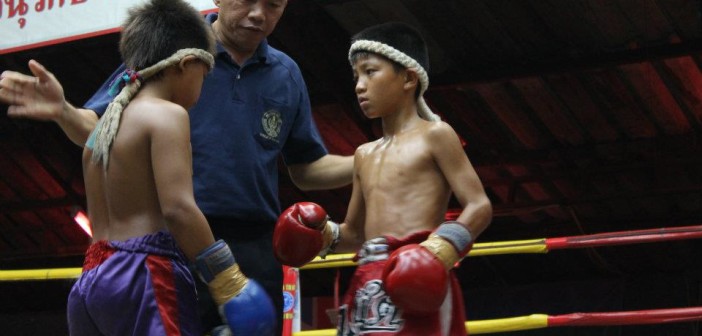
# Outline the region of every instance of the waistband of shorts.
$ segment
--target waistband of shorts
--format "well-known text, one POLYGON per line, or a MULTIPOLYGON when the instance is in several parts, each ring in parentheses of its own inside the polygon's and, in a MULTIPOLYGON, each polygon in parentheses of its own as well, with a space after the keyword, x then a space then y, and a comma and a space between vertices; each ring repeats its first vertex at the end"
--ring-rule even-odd
POLYGON ((181 258, 182 254, 177 246, 174 237, 169 233, 164 231, 160 231, 154 233, 121 241, 109 241, 110 246, 117 250, 127 251, 132 252, 145 253, 173 258, 181 258))
POLYGON ((143 236, 128 239, 124 241, 112 241, 100 240, 90 245, 86 251, 83 266, 83 272, 94 268, 101 264, 117 251, 124 251, 163 256, 174 259, 185 260, 172 235, 168 232, 161 231, 143 236))
POLYGON ((353 260, 358 262, 359 265, 377 261, 387 260, 393 251, 403 246, 411 244, 417 244, 425 240, 431 232, 429 231, 419 231, 400 238, 385 236, 377 237, 364 242, 362 246, 354 257, 353 260))
POLYGON ((116 251, 106 240, 101 240, 94 243, 89 246, 85 253, 85 257, 82 270, 84 272, 94 268, 101 264, 108 258, 116 251))
POLYGON ((364 242, 362 246, 357 253, 354 258, 360 266, 371 262, 386 260, 389 258, 390 248, 385 237, 377 237, 364 242))

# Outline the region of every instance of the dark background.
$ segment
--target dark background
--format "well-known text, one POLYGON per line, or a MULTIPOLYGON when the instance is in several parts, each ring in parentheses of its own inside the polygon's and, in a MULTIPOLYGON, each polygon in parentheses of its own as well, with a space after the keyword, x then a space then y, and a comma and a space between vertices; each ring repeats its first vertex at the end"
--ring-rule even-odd
MULTIPOLYGON (((301 67, 311 94, 315 119, 331 153, 351 155, 357 146, 380 136, 378 122, 365 119, 356 106, 347 55, 349 36, 370 25, 387 21, 406 21, 422 31, 431 50, 430 89, 425 96, 431 108, 455 129, 466 143, 465 149, 482 180, 496 210, 493 223, 477 242, 488 242, 578 235, 702 224, 702 118, 701 27, 698 0, 466 0, 443 1, 413 0, 291 0, 284 17, 268 41, 294 58, 301 67)), ((468 321, 538 314, 556 315, 577 312, 601 312, 702 306, 701 262, 702 250, 699 239, 608 247, 554 251, 541 255, 507 255, 467 258, 458 271, 466 301, 468 321)), ((89 238, 72 222, 72 211, 85 206, 79 148, 69 141, 54 123, 9 119, 0 108, 0 270, 80 266, 89 238)), ((113 34, 0 56, 0 69, 27 72, 26 62, 33 57, 46 65, 63 83, 68 100, 80 106, 118 65, 117 34, 113 34)), ((71 281, 56 280, 39 282, 0 282, 0 335, 66 335, 64 306, 71 281)), ((507 333, 503 335, 700 335, 700 322, 648 326, 559 328, 507 333)), ((280 197, 284 207, 296 201, 313 200, 325 206, 336 220, 344 219, 350 188, 306 193, 294 188, 282 168, 280 197)), ((305 297, 333 295, 334 270, 302 271, 302 292, 305 297)), ((342 289, 353 270, 342 269, 342 289)))

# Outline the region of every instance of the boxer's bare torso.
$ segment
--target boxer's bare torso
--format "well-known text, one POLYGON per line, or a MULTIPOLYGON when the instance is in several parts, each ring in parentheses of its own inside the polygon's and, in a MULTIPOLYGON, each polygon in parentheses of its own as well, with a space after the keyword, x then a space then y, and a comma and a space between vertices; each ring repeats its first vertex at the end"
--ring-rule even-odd
POLYGON ((197 101, 202 81, 209 70, 204 63, 197 61, 187 62, 182 71, 173 67, 164 70, 164 79, 155 82, 145 83, 143 87, 122 111, 118 131, 110 148, 107 169, 101 164, 91 161, 92 150, 88 146, 84 149, 83 160, 88 210, 94 233, 93 240, 122 240, 142 236, 162 230, 168 230, 175 236, 178 243, 188 257, 193 257, 196 252, 212 243, 211 232, 204 217, 195 204, 192 183, 192 164, 189 115, 185 107, 191 106, 197 101))
MULTIPOLYGON (((123 112, 119 132, 110 151, 109 169, 105 171, 101 165, 90 164, 90 149, 84 150, 84 171, 90 182, 85 185, 94 191, 86 194, 96 196, 89 198, 91 214, 96 239, 123 240, 144 235, 165 229, 165 224, 160 206, 151 154, 150 132, 153 127, 173 119, 186 119, 180 123, 187 127, 187 113, 184 109, 173 106, 169 109, 169 103, 153 98, 135 98, 123 112)), ((189 148, 179 148, 175 151, 188 151, 179 155, 189 156, 189 148)), ((187 128, 180 134, 188 134, 187 128)), ((165 165, 169 161, 161 161, 165 165)))
MULTIPOLYGON (((365 203, 365 237, 370 238, 387 234, 399 237, 415 231, 432 229, 443 221, 451 191, 447 181, 433 157, 429 133, 447 125, 420 120, 416 120, 413 126, 396 134, 365 144, 358 149, 357 173, 365 203)), ((443 144, 433 144, 439 146, 443 144)))
POLYGON ((457 220, 462 223, 468 223, 468 227, 477 237, 490 221, 489 202, 477 174, 469 160, 458 136, 451 126, 441 121, 427 121, 418 116, 414 85, 407 80, 412 77, 407 70, 397 71, 390 62, 380 56, 369 54, 358 60, 353 66, 357 85, 356 92, 363 111, 367 117, 381 119, 383 134, 380 139, 359 146, 354 157, 354 172, 353 189, 342 231, 342 240, 336 250, 342 252, 355 252, 365 240, 384 235, 400 237, 422 230, 433 230, 445 220, 445 214, 453 193, 463 209, 457 220))

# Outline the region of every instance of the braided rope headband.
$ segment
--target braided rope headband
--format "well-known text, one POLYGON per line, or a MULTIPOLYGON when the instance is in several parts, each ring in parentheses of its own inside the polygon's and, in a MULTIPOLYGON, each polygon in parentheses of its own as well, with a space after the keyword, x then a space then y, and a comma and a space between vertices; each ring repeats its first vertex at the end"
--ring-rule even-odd
POLYGON ((366 51, 382 55, 393 61, 398 63, 407 68, 415 68, 419 76, 420 86, 420 92, 417 103, 418 105, 418 114, 424 119, 430 121, 440 121, 439 116, 432 112, 422 96, 427 89, 429 84, 429 78, 425 69, 414 59, 403 52, 391 46, 381 42, 368 40, 357 40, 350 46, 348 57, 350 62, 353 54, 358 51, 366 51))
POLYGON ((110 149, 118 130, 122 112, 141 87, 142 82, 156 74, 162 70, 181 61, 184 57, 192 55, 196 57, 207 64, 210 70, 214 65, 214 57, 208 52, 202 49, 194 48, 185 48, 177 51, 169 57, 147 68, 137 71, 128 69, 121 75, 117 77, 111 85, 110 91, 116 91, 116 87, 122 86, 118 94, 108 106, 105 113, 96 127, 96 135, 95 142, 91 159, 95 162, 102 162, 105 170, 107 169, 110 149))

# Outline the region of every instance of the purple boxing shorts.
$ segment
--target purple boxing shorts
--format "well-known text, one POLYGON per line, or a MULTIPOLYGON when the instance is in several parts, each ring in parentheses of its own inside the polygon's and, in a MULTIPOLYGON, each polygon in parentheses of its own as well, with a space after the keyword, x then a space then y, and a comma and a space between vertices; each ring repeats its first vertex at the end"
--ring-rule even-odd
POLYGON ((197 308, 197 298, 194 281, 184 258, 177 247, 173 238, 169 233, 158 232, 141 237, 129 239, 125 241, 100 241, 93 244, 87 250, 82 274, 73 286, 69 295, 67 309, 69 331, 71 336, 95 335, 202 335, 197 308))

